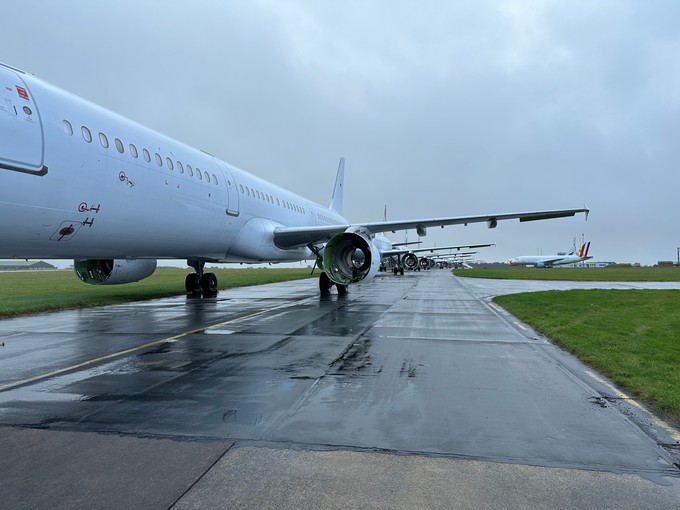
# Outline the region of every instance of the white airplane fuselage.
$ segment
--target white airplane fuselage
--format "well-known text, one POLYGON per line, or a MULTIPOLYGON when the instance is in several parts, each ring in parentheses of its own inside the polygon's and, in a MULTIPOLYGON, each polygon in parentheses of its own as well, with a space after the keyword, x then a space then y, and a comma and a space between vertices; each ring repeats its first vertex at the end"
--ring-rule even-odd
POLYGON ((313 257, 309 248, 280 249, 273 243, 273 227, 315 226, 347 223, 343 217, 331 210, 188 146, 24 73, 0 65, 0 135, 3 139, 0 157, 0 258, 94 258, 200 259, 227 262, 291 261, 313 257))

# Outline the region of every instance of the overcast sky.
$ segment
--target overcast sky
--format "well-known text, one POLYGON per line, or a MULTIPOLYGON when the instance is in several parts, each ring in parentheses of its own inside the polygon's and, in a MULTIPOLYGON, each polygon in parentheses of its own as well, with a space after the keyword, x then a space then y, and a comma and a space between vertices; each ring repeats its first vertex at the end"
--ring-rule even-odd
POLYGON ((429 244, 497 242, 479 256, 487 261, 566 250, 584 234, 596 259, 653 264, 660 260, 676 260, 680 239, 680 2, 674 1, 312 1, 263 0, 259 1, 21 1, 4 3, 0 36, 0 61, 19 68, 327 206, 340 156, 346 157, 345 214, 350 221, 380 221, 386 205, 389 219, 454 216, 590 206, 592 215, 534 223, 500 222, 494 231, 478 225, 431 229, 424 241, 429 244))

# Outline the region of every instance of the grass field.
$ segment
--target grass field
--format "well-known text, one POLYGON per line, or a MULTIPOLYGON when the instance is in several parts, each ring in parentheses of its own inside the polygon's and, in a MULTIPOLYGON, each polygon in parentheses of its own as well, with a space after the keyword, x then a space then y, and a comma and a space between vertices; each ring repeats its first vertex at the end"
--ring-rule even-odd
MULTIPOLYGON (((83 284, 72 271, 0 272, 0 319, 39 312, 63 309, 78 308, 172 296, 184 294, 184 279, 191 269, 158 268, 152 276, 139 282, 122 285, 94 286, 83 284)), ((264 268, 250 268, 246 269, 211 269, 217 276, 221 289, 307 278, 310 274, 310 269, 264 268)))
POLYGON ((613 266, 601 268, 529 268, 518 267, 496 268, 482 268, 453 270, 456 276, 476 278, 509 279, 551 280, 570 281, 680 281, 680 267, 630 267, 613 266))
POLYGON ((680 290, 573 290, 526 293, 496 297, 494 301, 598 371, 604 374, 631 394, 680 423, 680 290))

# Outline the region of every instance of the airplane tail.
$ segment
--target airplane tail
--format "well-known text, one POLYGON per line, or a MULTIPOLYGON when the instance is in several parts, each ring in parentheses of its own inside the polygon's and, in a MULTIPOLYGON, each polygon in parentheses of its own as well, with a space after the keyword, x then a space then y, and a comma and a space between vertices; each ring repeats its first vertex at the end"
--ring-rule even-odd
POLYGON ((340 158, 334 189, 329 209, 341 215, 342 215, 343 199, 344 175, 344 165, 345 161, 343 157, 340 158))
POLYGON ((583 244, 581 248, 576 252, 576 255, 581 258, 587 258, 590 245, 590 242, 583 244))

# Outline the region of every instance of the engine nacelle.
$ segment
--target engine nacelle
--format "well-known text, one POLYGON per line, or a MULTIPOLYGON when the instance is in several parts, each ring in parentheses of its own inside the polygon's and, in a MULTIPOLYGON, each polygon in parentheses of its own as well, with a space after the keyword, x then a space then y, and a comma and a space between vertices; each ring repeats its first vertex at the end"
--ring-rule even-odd
POLYGON ((377 274, 381 259, 379 250, 373 244, 369 238, 356 232, 344 232, 333 237, 326 245, 323 252, 323 268, 330 280, 337 284, 344 285, 358 282, 366 278, 371 278, 377 274))
POLYGON ((419 262, 418 258, 415 254, 411 253, 409 253, 403 256, 403 264, 406 269, 411 270, 415 270, 418 266, 418 262, 419 262))
POLYGON ((124 259, 78 259, 74 261, 74 268, 77 276, 84 283, 92 285, 102 285, 121 284, 135 282, 143 279, 151 275, 155 271, 157 264, 155 259, 140 259, 130 260, 124 259))

